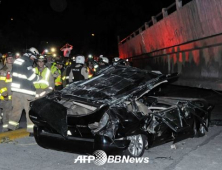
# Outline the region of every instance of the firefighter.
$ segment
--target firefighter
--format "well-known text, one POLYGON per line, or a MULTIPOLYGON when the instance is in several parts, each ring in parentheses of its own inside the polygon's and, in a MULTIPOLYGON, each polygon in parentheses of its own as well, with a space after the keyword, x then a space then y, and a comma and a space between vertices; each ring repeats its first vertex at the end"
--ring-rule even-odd
POLYGON ((69 74, 74 64, 75 66, 75 56, 68 58, 63 58, 65 59, 64 64, 64 69, 62 73, 62 80, 63 88, 66 87, 69 83, 69 74))
POLYGON ((53 56, 49 55, 45 55, 46 60, 47 58, 47 62, 46 65, 45 63, 46 67, 50 68, 54 62, 54 60, 53 56))
POLYGON ((37 81, 34 82, 34 85, 36 89, 36 99, 43 97, 47 94, 53 91, 54 87, 54 79, 49 68, 46 67, 47 60, 46 60, 44 56, 40 55, 37 60, 37 67, 35 67, 35 73, 41 77, 41 79, 37 81))
POLYGON ((14 59, 14 54, 10 52, 9 51, 6 55, 6 59, 5 57, 6 63, 5 65, 0 71, 0 108, 2 108, 3 112, 3 116, 2 123, 3 121, 2 130, 3 132, 8 131, 8 119, 10 112, 11 114, 12 108, 12 102, 11 85, 12 80, 11 75, 12 66, 14 59))
POLYGON ((103 57, 103 56, 99 58, 99 69, 103 69, 109 66, 109 59, 107 57, 103 57))
POLYGON ((114 57, 112 61, 112 64, 115 65, 120 61, 120 58, 118 57, 114 57))
POLYGON ((62 81, 62 77, 61 77, 64 70, 64 62, 61 57, 60 59, 56 60, 55 64, 54 62, 51 68, 51 72, 54 78, 55 82, 55 90, 62 90, 63 86, 62 81))
POLYGON ((82 55, 77 55, 75 60, 76 64, 74 64, 71 68, 71 70, 69 74, 69 83, 70 83, 81 80, 88 79, 88 75, 87 68, 84 66, 85 62, 85 57, 82 55))
POLYGON ((95 74, 99 71, 99 64, 95 59, 93 62, 93 66, 95 74))
POLYGON ((128 59, 124 60, 126 59, 121 59, 118 57, 114 57, 116 58, 113 58, 112 62, 114 66, 118 64, 128 66, 129 65, 128 62, 129 64, 128 59))
POLYGON ((93 62, 92 61, 88 61, 88 65, 87 69, 88 73, 88 77, 89 79, 93 77, 95 74, 95 70, 93 64, 93 62))
POLYGON ((87 65, 88 77, 89 79, 93 77, 95 75, 96 69, 94 67, 94 60, 92 56, 90 55, 89 54, 87 65))
POLYGON ((35 74, 34 70, 33 65, 34 60, 39 53, 37 49, 33 47, 31 47, 21 58, 17 58, 14 62, 12 66, 12 81, 11 85, 12 95, 13 96, 12 101, 13 108, 11 114, 9 114, 9 124, 8 128, 11 130, 14 130, 19 128, 19 120, 20 120, 23 109, 24 109, 26 113, 27 127, 27 131, 31 133, 33 133, 33 126, 34 126, 29 117, 29 103, 35 99, 36 91, 33 82, 39 80, 39 76, 35 74))
POLYGON ((66 58, 65 66, 67 67, 71 66, 73 62, 72 62, 75 58, 74 59, 70 57, 68 58, 66 58))
POLYGON ((125 61, 125 65, 127 66, 131 66, 131 62, 127 59, 125 61))
POLYGON ((62 82, 63 88, 67 86, 69 83, 69 74, 71 70, 73 64, 74 66, 74 64, 73 62, 72 64, 67 66, 68 65, 64 65, 64 71, 62 73, 62 82))

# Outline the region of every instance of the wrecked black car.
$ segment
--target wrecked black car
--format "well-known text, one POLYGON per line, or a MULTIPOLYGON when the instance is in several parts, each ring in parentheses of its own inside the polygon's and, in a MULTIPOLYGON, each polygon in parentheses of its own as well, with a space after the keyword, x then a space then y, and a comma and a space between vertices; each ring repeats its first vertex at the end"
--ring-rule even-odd
POLYGON ((34 136, 37 144, 45 148, 77 153, 91 154, 96 150, 103 150, 109 154, 120 153, 134 157, 139 157, 143 155, 145 149, 163 143, 170 141, 176 142, 188 137, 203 136, 208 129, 212 107, 204 99, 165 97, 154 96, 154 91, 164 84, 178 77, 177 73, 165 75, 158 72, 150 72, 133 67, 116 64, 100 71, 97 76, 91 79, 75 82, 60 91, 49 94, 45 97, 37 100, 31 103, 30 118, 34 124, 34 136))

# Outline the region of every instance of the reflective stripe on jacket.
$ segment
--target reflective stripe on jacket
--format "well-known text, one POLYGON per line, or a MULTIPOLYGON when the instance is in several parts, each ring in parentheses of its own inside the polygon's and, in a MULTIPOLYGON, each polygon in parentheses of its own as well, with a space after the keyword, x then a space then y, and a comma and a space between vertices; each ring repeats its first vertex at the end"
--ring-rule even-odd
POLYGON ((33 61, 27 56, 30 54, 24 54, 22 57, 15 60, 12 67, 12 80, 11 89, 12 91, 26 94, 35 96, 36 92, 36 90, 33 84, 34 81, 38 81, 39 77, 40 76, 36 75, 32 66, 33 65, 33 61))

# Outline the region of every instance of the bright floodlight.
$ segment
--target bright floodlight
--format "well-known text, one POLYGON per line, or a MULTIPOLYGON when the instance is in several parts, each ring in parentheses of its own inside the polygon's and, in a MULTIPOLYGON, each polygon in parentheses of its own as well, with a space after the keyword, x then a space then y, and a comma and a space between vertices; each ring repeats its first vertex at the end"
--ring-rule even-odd
POLYGON ((90 58, 92 58, 92 55, 90 54, 87 56, 90 58))
POLYGON ((48 49, 45 49, 45 52, 48 53, 48 49))
POLYGON ((56 54, 53 54, 53 57, 56 57, 56 54))
POLYGON ((20 56, 20 53, 16 53, 16 56, 20 56))
POLYGON ((51 48, 51 52, 55 52, 57 50, 55 48, 51 48))

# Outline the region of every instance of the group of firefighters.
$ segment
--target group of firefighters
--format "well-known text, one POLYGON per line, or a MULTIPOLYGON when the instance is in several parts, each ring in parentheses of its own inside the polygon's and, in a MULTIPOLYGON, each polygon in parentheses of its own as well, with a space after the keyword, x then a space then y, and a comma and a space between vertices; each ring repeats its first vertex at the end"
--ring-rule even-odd
POLYGON ((13 53, 9 52, 5 55, 5 60, 3 66, 0 70, 0 105, 1 113, 0 117, 2 125, 2 131, 4 132, 19 129, 19 123, 23 110, 24 110, 26 114, 27 126, 27 130, 33 136, 33 128, 34 126, 29 117, 29 106, 31 102, 39 98, 43 97, 54 90, 61 90, 72 82, 87 79, 93 77, 98 70, 107 67, 109 64, 109 59, 101 55, 98 62, 94 61, 92 57, 88 57, 87 63, 84 55, 75 55, 75 62, 72 60, 68 60, 65 62, 63 56, 54 61, 49 62, 48 58, 40 54, 36 48, 32 47, 21 56, 17 58, 13 53))

